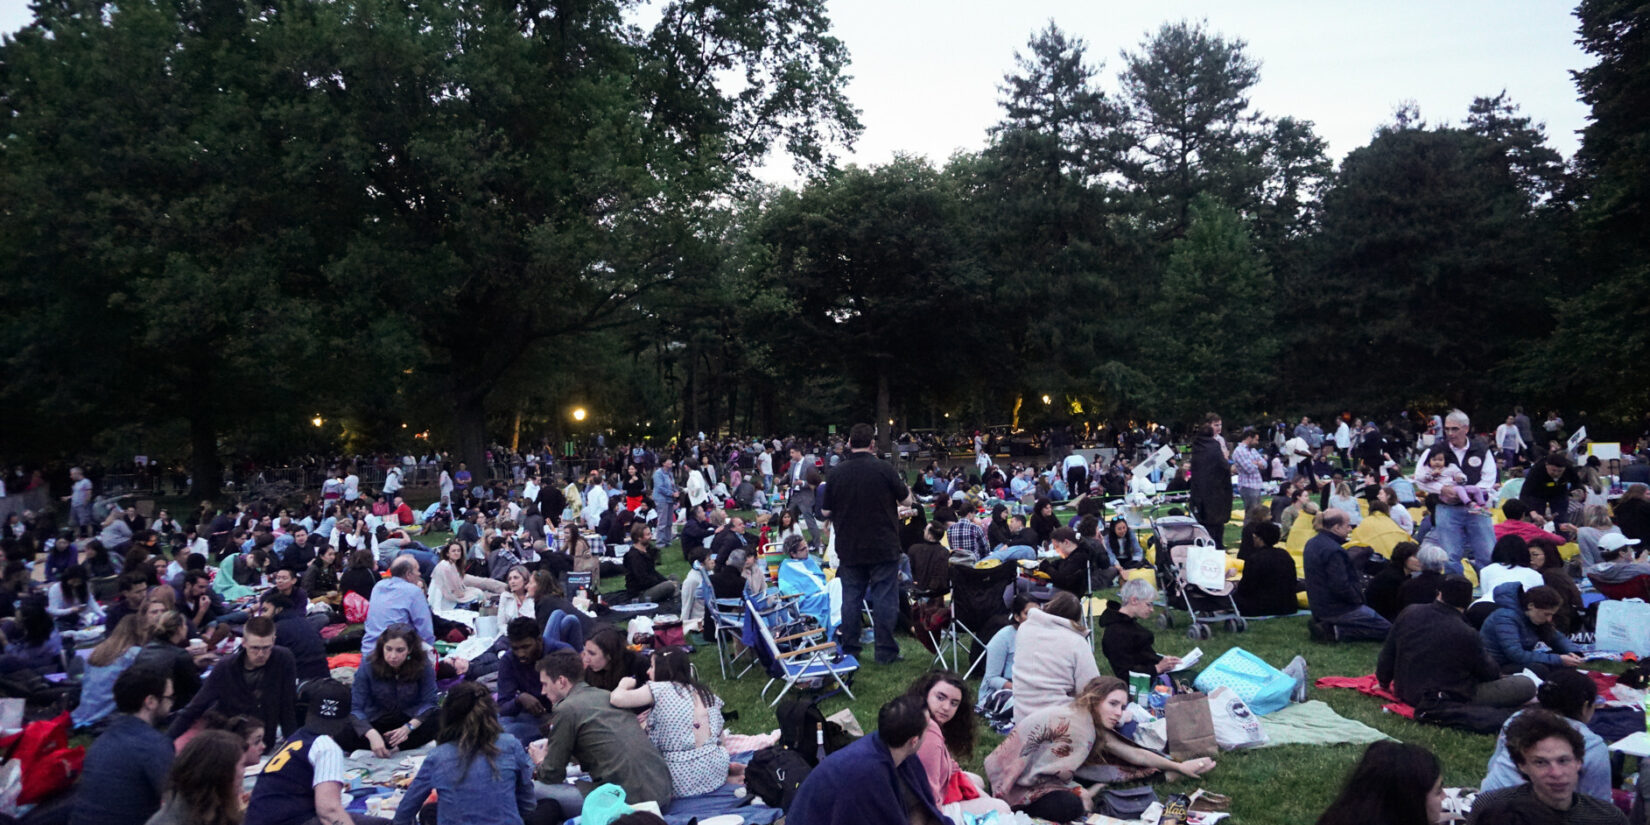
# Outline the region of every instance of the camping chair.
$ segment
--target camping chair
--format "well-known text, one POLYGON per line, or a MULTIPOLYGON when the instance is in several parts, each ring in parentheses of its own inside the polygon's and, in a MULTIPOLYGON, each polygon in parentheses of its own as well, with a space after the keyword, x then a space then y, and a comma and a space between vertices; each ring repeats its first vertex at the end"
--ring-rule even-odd
POLYGON ((698 596, 704 602, 705 610, 701 633, 707 628, 715 640, 722 677, 726 680, 728 667, 738 661, 747 651, 740 651, 730 661, 727 657, 727 646, 725 640, 729 635, 737 642, 741 637, 743 624, 742 611, 744 607, 744 599, 717 599, 707 577, 702 582, 698 596))
POLYGON ((970 653, 971 661, 978 661, 983 655, 985 645, 979 640, 991 638, 998 630, 1010 623, 1009 603, 1015 586, 1018 568, 1016 564, 1001 563, 985 567, 966 564, 951 564, 950 571, 952 619, 966 628, 976 644, 970 653))
MULTIPOLYGON (((857 671, 859 666, 855 657, 846 655, 839 656, 835 642, 824 641, 810 644, 824 632, 822 628, 775 637, 762 611, 750 597, 745 596, 746 616, 755 619, 747 623, 755 626, 761 644, 772 662, 771 677, 759 694, 764 698, 775 682, 784 679, 784 687, 769 705, 775 706, 791 688, 803 681, 823 678, 828 675, 854 700, 854 695, 842 676, 857 671), (780 646, 786 643, 803 645, 787 651, 780 646)), ((786 610, 781 606, 770 610, 770 613, 786 610)))

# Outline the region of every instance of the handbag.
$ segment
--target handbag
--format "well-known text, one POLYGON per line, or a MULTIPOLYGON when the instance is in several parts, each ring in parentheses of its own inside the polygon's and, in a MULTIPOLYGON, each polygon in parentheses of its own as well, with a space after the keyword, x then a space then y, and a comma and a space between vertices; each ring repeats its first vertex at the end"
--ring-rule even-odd
POLYGON ((1219 752, 1208 696, 1202 693, 1185 693, 1172 696, 1168 699, 1166 714, 1167 741, 1170 757, 1176 761, 1217 756, 1219 752))
POLYGON ((1106 816, 1127 821, 1141 820, 1147 809, 1158 802, 1155 790, 1149 785, 1138 785, 1121 789, 1105 788, 1100 798, 1100 812, 1106 816))

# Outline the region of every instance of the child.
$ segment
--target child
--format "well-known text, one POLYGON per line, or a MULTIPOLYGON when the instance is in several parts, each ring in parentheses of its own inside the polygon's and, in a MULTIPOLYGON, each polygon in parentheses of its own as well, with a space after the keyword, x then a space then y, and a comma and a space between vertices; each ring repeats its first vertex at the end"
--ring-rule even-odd
POLYGON ((1439 495, 1441 500, 1469 505, 1474 513, 1488 506, 1488 491, 1466 483, 1466 476, 1458 467, 1448 464, 1442 452, 1434 449, 1429 455, 1426 464, 1417 467, 1414 479, 1417 488, 1424 492, 1439 495))

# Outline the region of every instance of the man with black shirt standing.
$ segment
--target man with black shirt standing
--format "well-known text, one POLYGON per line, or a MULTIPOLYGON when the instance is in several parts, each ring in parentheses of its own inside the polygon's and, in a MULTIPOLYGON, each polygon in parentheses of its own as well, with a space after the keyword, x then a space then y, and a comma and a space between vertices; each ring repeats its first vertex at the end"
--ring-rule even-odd
POLYGON ((910 502, 910 490, 891 465, 873 455, 874 430, 869 424, 855 424, 849 434, 850 455, 830 472, 822 509, 834 525, 837 554, 841 563, 837 575, 843 580, 843 610, 839 646, 843 653, 857 656, 861 649, 861 603, 869 604, 875 625, 876 662, 887 665, 902 660, 893 634, 897 613, 897 585, 900 554, 898 506, 910 502))

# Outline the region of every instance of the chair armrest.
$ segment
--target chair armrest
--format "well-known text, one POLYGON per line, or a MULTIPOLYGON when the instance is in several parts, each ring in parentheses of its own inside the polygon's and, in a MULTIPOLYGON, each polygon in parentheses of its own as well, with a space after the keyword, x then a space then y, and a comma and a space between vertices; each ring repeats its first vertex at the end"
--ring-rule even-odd
POLYGON ((823 628, 818 628, 809 631, 777 637, 774 641, 778 643, 801 638, 819 635, 824 632, 823 628))
POLYGON ((837 648, 835 642, 827 642, 821 644, 808 647, 785 653, 780 654, 777 658, 784 659, 792 658, 799 655, 833 649, 837 648))

